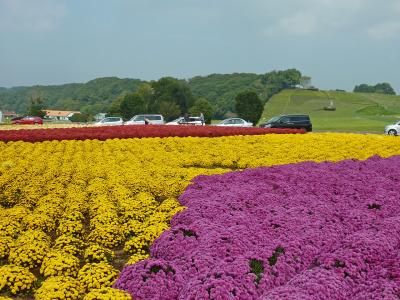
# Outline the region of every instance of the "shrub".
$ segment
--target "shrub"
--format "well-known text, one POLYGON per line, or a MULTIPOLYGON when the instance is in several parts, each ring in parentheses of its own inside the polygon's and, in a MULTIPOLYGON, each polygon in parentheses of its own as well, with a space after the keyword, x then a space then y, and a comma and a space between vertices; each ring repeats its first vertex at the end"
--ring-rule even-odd
POLYGON ((117 300, 130 300, 132 299, 130 295, 127 292, 119 290, 112 288, 100 288, 102 289, 97 289, 92 291, 87 294, 86 295, 83 300, 110 300, 108 299, 117 300))
POLYGON ((53 276, 65 276, 76 277, 78 272, 80 263, 79 259, 72 255, 62 251, 53 250, 47 254, 43 261, 40 269, 40 273, 46 277, 53 276))
POLYGON ((13 265, 5 265, 0 267, 0 290, 4 289, 4 288, 13 294, 17 294, 17 293, 30 290, 32 288, 33 284, 36 280, 36 278, 29 270, 19 266, 13 265))
POLYGON ((83 290, 78 280, 72 278, 67 276, 54 276, 56 277, 51 277, 45 280, 35 294, 35 300, 51 300, 55 299, 64 300, 70 300, 81 299, 83 296, 83 290))
POLYGON ((117 278, 119 273, 119 271, 112 266, 106 263, 89 263, 83 266, 79 271, 78 275, 78 279, 84 288, 86 292, 87 292, 104 287, 111 287, 117 278))

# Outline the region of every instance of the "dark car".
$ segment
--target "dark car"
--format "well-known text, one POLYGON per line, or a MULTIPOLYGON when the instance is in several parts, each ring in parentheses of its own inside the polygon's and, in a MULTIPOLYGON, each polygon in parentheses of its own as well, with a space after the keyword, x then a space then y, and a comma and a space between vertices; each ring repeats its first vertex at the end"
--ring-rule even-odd
POLYGON ((309 132, 312 131, 312 124, 309 115, 302 115, 298 114, 300 115, 284 115, 276 116, 272 118, 266 122, 260 125, 260 127, 265 128, 283 128, 300 129, 304 129, 309 132))
POLYGON ((12 124, 43 124, 43 122, 42 118, 38 117, 28 116, 26 116, 18 119, 14 119, 12 120, 12 124))

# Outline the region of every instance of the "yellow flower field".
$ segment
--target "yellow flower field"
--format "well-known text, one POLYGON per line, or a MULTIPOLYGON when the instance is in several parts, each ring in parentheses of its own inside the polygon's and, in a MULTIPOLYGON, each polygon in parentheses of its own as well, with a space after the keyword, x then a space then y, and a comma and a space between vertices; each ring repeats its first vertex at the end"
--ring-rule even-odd
POLYGON ((239 136, 215 138, 160 138, 112 140, 56 141, 37 143, 13 142, 0 144, 0 297, 16 295, 38 299, 49 299, 58 295, 59 299, 99 299, 97 294, 128 300, 130 295, 110 288, 125 264, 131 264, 148 257, 149 247, 154 239, 169 227, 169 222, 173 216, 184 208, 176 200, 193 178, 202 174, 207 175, 254 167, 293 163, 304 161, 337 161, 345 159, 366 159, 374 155, 385 157, 400 154, 400 142, 398 138, 378 135, 366 135, 322 133, 320 134, 290 135, 239 136))

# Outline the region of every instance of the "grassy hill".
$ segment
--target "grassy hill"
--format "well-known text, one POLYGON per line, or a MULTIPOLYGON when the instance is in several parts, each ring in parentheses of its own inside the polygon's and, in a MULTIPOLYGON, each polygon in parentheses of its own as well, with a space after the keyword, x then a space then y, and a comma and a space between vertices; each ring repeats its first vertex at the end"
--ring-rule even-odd
POLYGON ((261 122, 265 121, 275 115, 303 113, 309 114, 312 121, 314 130, 366 131, 369 132, 382 132, 385 125, 389 124, 396 120, 400 119, 400 96, 394 96, 378 94, 349 93, 345 92, 321 91, 297 90, 285 90, 271 98, 266 104, 262 117, 261 122), (329 104, 332 99, 337 111, 328 111, 322 109, 329 104))

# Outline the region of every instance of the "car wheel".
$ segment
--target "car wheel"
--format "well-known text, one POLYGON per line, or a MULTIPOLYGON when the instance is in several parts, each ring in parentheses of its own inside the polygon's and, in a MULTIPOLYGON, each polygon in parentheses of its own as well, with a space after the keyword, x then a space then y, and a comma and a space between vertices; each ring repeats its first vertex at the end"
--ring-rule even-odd
POLYGON ((393 129, 392 129, 388 131, 389 136, 390 135, 397 136, 397 131, 393 129))

